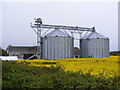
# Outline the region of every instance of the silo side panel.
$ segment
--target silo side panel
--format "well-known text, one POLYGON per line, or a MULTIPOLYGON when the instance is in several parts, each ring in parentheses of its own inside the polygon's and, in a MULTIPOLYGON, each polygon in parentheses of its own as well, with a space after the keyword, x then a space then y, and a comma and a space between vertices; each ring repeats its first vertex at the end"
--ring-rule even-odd
POLYGON ((105 47, 104 49, 105 45, 105 39, 103 37, 103 57, 105 57, 105 47))
POLYGON ((43 38, 41 38, 42 45, 41 48, 42 46, 41 51, 41 58, 43 58, 43 52, 44 54, 43 50, 44 52, 43 48, 44 50, 43 46, 44 48, 43 43, 43 38))
POLYGON ((49 55, 50 59, 52 59, 52 48, 53 48, 52 44, 53 40, 52 42, 52 37, 50 37, 49 39, 50 43, 49 41, 50 45, 49 43, 50 47, 49 51, 50 49, 50 55, 49 53, 50 57, 49 55))
POLYGON ((96 42, 96 37, 94 40, 94 58, 98 58, 96 57, 97 55, 96 56, 97 51, 97 47, 96 42))
POLYGON ((86 51, 85 56, 86 57, 88 58, 88 48, 89 50, 88 40, 86 38, 85 43, 86 50, 85 53, 86 51))
POLYGON ((94 45, 92 44, 94 44, 93 40, 89 40, 91 44, 90 56, 93 58, 94 56, 93 51, 94 53, 94 45))
POLYGON ((67 42, 66 41, 67 37, 65 37, 64 40, 64 46, 65 54, 65 58, 67 58, 67 42))
POLYGON ((108 53, 107 55, 108 51, 108 46, 107 48, 108 43, 108 39, 106 37, 105 42, 105 57, 108 57, 108 53))
POLYGON ((64 47, 63 37, 60 37, 59 48, 60 46, 59 51, 59 58, 64 58, 63 53, 63 45, 64 47))
POLYGON ((107 55, 106 53, 107 49, 106 44, 107 46, 107 41, 105 37, 104 42, 104 57, 108 56, 107 55))
POLYGON ((104 57, 106 57, 106 48, 107 50, 106 46, 107 42, 106 44, 106 39, 104 39, 104 57))
POLYGON ((92 58, 94 58, 94 41, 95 40, 91 39, 90 40, 92 46, 91 50, 92 58))
POLYGON ((69 59, 71 56, 71 38, 69 38, 69 59))
POLYGON ((61 49, 60 51, 61 46, 60 41, 61 43, 61 38, 59 37, 57 37, 58 42, 57 40, 56 44, 57 42, 57 55, 56 59, 59 59, 61 54, 61 49))
POLYGON ((83 50, 83 46, 84 48, 83 44, 83 40, 81 40, 81 57, 83 57, 83 52, 84 54, 83 50))
POLYGON ((100 39, 102 40, 102 57, 104 57, 104 39, 100 39))
POLYGON ((85 58, 85 40, 83 38, 83 58, 85 58))
POLYGON ((90 48, 89 51, 89 56, 93 57, 91 56, 93 56, 92 53, 93 47, 92 40, 89 39, 88 41, 90 46, 88 47, 90 48))
POLYGON ((84 39, 84 58, 86 58, 86 48, 87 50, 86 43, 86 39, 84 39))
POLYGON ((88 53, 87 57, 89 58, 91 45, 90 44, 89 39, 87 39, 87 44, 88 50, 87 55, 88 53))
POLYGON ((70 59, 72 56, 72 38, 70 38, 70 59))
POLYGON ((59 59, 61 53, 59 52, 61 52, 60 47, 61 49, 60 41, 61 43, 60 37, 56 37, 57 41, 56 40, 57 46, 57 57, 54 59, 59 59))
POLYGON ((48 43, 49 39, 47 37, 47 60, 49 57, 48 58, 49 54, 48 49, 49 51, 48 47, 49 49, 48 45, 49 47, 49 41, 48 43))
POLYGON ((49 38, 49 44, 50 42, 49 46, 50 44, 49 48, 50 46, 49 51, 50 49, 50 55, 49 53, 50 57, 49 55, 50 59, 52 59, 52 47, 53 49, 52 42, 52 37, 49 38))
POLYGON ((101 40, 102 44, 101 43, 102 47, 101 45, 102 51, 102 58, 104 56, 103 52, 104 54, 103 47, 103 43, 104 45, 103 40, 104 39, 101 39, 102 41, 101 40))
POLYGON ((81 57, 83 57, 83 52, 84 54, 83 48, 84 48, 83 44, 83 40, 81 40, 81 57))
POLYGON ((71 50, 72 54, 71 56, 73 59, 74 55, 74 51, 73 53, 74 49, 73 50, 74 46, 74 38, 70 38, 73 40, 71 40, 72 42, 72 46, 71 50))
POLYGON ((101 38, 101 57, 103 57, 103 40, 101 38))
POLYGON ((62 55, 62 58, 66 58, 65 53, 66 52, 65 47, 65 38, 64 36, 62 41, 63 43, 62 53, 63 51, 62 55))
POLYGON ((55 38, 51 37, 51 43, 50 41, 51 45, 50 43, 51 47, 51 58, 53 61, 54 57, 54 46, 55 48, 54 43, 54 39, 55 38))
POLYGON ((43 49, 42 54, 42 59, 45 59, 45 47, 46 49, 45 42, 45 38, 43 38, 43 45, 42 43, 43 47, 42 51, 43 49))
POLYGON ((107 37, 106 42, 106 56, 109 57, 109 39, 107 37))
POLYGON ((84 58, 84 39, 82 39, 82 46, 81 44, 82 48, 82 58, 84 58))
POLYGON ((56 59, 60 58, 59 57, 59 52, 60 52, 59 48, 60 50, 59 43, 60 45, 60 41, 59 37, 56 37, 56 44, 57 44, 56 48, 57 46, 56 51, 57 49, 56 54, 57 54, 55 58, 56 59))
POLYGON ((43 37, 42 39, 42 59, 46 58, 45 57, 44 54, 45 56, 45 41, 43 37))
POLYGON ((46 52, 47 50, 46 55, 46 59, 48 59, 48 38, 46 38, 46 49, 47 47, 46 52))
POLYGON ((85 54, 86 52, 84 51, 86 50, 85 46, 86 48, 85 43, 85 39, 83 39, 83 58, 85 58, 85 54))
POLYGON ((52 59, 54 60, 55 54, 55 46, 56 42, 55 44, 55 38, 53 38, 53 55, 52 59))
POLYGON ((102 54, 101 43, 101 41, 103 40, 99 39, 99 58, 103 57, 102 56, 102 54))
POLYGON ((88 56, 90 59, 91 55, 91 50, 92 46, 90 40, 88 38, 87 42, 88 40, 88 56))
POLYGON ((85 48, 84 46, 85 49, 84 53, 85 51, 85 59, 87 56, 87 50, 88 52, 87 48, 88 50, 87 40, 85 38, 84 42, 85 48))
POLYGON ((92 44, 91 55, 92 53, 92 58, 95 58, 94 55, 95 50, 94 39, 90 39, 90 40, 92 44))
POLYGON ((105 39, 101 38, 101 49, 102 47, 101 54, 101 58, 105 57, 104 56, 104 40, 105 39))
POLYGON ((80 57, 82 57, 82 52, 83 54, 82 49, 82 39, 80 39, 80 44, 79 42, 80 46, 80 57))
POLYGON ((57 43, 58 40, 56 36, 55 38, 55 58, 53 59, 57 59, 58 55, 58 44, 60 43, 57 43))
POLYGON ((99 39, 99 57, 102 58, 102 39, 99 39))
POLYGON ((106 42, 106 57, 109 57, 109 39, 107 37, 106 42))
POLYGON ((59 59, 62 58, 62 50, 63 52, 62 48, 63 44, 62 39, 62 37, 59 37, 59 46, 58 44, 59 48, 58 46, 59 50, 59 53, 58 51, 59 55, 58 57, 59 59))
POLYGON ((96 43, 96 58, 100 58, 98 56, 98 40, 100 39, 95 39, 96 43))
POLYGON ((98 42, 97 45, 97 57, 100 58, 100 37, 97 42, 98 42))
POLYGON ((105 47, 106 43, 105 38, 103 40, 103 57, 106 57, 106 53, 105 55, 106 51, 105 53, 106 49, 105 47))
POLYGON ((43 48, 42 55, 42 59, 47 59, 47 38, 44 37, 43 40, 43 48))
POLYGON ((55 51, 54 55, 55 53, 54 60, 56 56, 57 58, 57 45, 56 40, 57 42, 56 38, 57 37, 54 38, 55 42, 55 51))
POLYGON ((67 58, 69 58, 69 38, 67 36, 67 58))
POLYGON ((54 58, 54 38, 53 37, 48 37, 50 38, 50 42, 49 46, 50 44, 50 50, 49 48, 50 52, 50 59, 53 60, 54 58))
POLYGON ((62 43, 61 48, 61 58, 65 58, 65 54, 64 43, 64 39, 66 38, 62 37, 61 40, 61 45, 62 43))
POLYGON ((86 41, 86 48, 87 46, 86 55, 87 59, 89 56, 90 45, 87 39, 86 41))
POLYGON ((96 50, 97 48, 96 54, 96 58, 100 58, 99 53, 99 43, 100 39, 98 39, 100 38, 96 39, 96 50))
POLYGON ((108 38, 108 46, 107 44, 108 48, 108 56, 110 56, 109 53, 109 46, 110 40, 108 38))
POLYGON ((47 38, 47 51, 48 49, 47 55, 47 59, 51 59, 50 56, 50 38, 47 38))
POLYGON ((86 52, 88 47, 87 47, 86 43, 86 39, 84 39, 84 56, 86 59, 86 52))
POLYGON ((67 36, 67 42, 66 40, 67 44, 67 58, 69 58, 69 45, 68 41, 69 43, 69 38, 67 36))
POLYGON ((69 39, 68 39, 69 51, 69 59, 71 55, 70 49, 71 50, 70 44, 71 46, 70 42, 71 42, 69 37, 68 36, 69 39))
POLYGON ((66 58, 68 58, 68 48, 67 37, 66 38, 66 42, 65 40, 66 44, 66 58))
POLYGON ((56 42, 55 41, 56 41, 54 37, 54 56, 53 59, 55 59, 55 54, 56 56, 55 52, 56 54, 56 42))
POLYGON ((72 56, 72 38, 70 38, 70 59, 72 56))
POLYGON ((98 58, 97 51, 98 53, 98 48, 97 44, 98 46, 97 42, 98 44, 98 39, 95 39, 95 45, 96 49, 95 58, 98 58))

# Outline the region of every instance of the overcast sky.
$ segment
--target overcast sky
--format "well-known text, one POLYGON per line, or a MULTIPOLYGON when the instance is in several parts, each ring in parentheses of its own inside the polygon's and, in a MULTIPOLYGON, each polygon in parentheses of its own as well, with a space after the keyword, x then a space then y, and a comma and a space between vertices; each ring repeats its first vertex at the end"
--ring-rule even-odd
MULTIPOLYGON (((75 26, 94 27, 92 26, 96 27, 96 31, 101 34, 109 38, 110 40, 110 49, 111 51, 116 50, 118 50, 118 3, 116 2, 35 2, 37 3, 25 2, 22 3, 18 2, 19 3, 12 2, 8 2, 6 3, 2 3, 2 6, 0 3, 0 9, 2 13, 2 17, 1 15, 0 17, 2 21, 1 30, 2 28, 2 47, 5 48, 9 45, 17 45, 28 46, 36 45, 36 35, 30 26, 30 22, 34 22, 33 18, 34 19, 36 17, 41 17, 43 21, 44 24, 48 24, 67 25, 75 26)), ((75 46, 77 46, 79 45, 77 41, 75 42, 75 46)), ((1 21, 0 23, 1 25, 1 21)))

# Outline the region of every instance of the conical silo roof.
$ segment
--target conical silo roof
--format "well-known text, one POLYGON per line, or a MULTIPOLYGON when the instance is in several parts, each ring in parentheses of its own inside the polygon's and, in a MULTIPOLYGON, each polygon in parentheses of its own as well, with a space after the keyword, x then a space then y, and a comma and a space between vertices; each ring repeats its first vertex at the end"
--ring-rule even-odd
POLYGON ((59 36, 68 37, 69 35, 69 34, 62 31, 58 29, 55 29, 55 30, 47 34, 46 37, 48 37, 59 36))
POLYGON ((91 32, 91 33, 83 37, 82 38, 82 39, 95 38, 108 38, 96 32, 91 32))

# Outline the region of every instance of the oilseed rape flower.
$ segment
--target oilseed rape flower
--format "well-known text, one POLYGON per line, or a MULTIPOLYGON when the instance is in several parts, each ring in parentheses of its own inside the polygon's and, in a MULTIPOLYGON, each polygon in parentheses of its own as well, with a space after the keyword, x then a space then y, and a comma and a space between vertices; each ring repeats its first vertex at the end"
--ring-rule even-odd
POLYGON ((115 75, 119 76, 118 75, 118 66, 120 63, 118 60, 119 56, 109 56, 111 57, 103 58, 66 58, 64 59, 50 60, 37 59, 31 60, 20 60, 16 61, 20 63, 23 62, 24 62, 31 66, 35 66, 44 67, 42 66, 48 67, 55 66, 53 67, 60 66, 65 70, 63 71, 69 71, 73 72, 82 71, 84 73, 91 73, 93 75, 98 75, 102 74, 107 77, 111 77, 115 75))

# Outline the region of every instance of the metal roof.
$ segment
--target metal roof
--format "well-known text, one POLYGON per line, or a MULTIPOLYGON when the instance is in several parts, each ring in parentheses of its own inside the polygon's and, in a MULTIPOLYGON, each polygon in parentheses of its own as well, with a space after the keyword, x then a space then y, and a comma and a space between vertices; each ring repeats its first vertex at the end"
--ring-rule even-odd
POLYGON ((82 39, 95 38, 108 38, 96 32, 91 32, 91 33, 83 37, 82 38, 82 39))
POLYGON ((47 34, 46 37, 57 36, 61 36, 66 37, 70 36, 66 31, 66 33, 58 29, 55 29, 55 30, 47 34))

